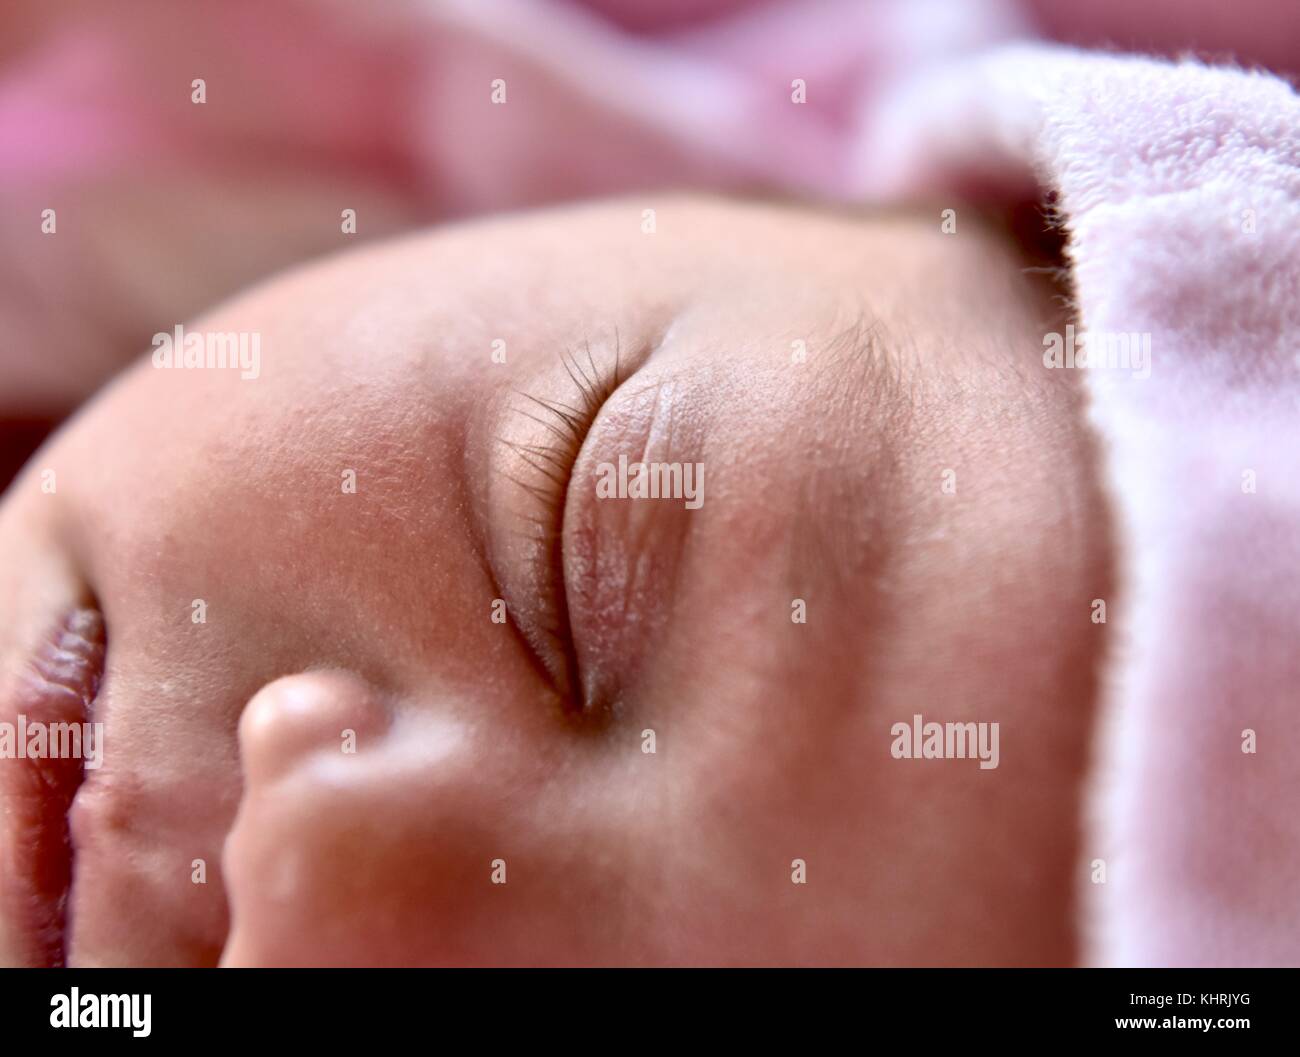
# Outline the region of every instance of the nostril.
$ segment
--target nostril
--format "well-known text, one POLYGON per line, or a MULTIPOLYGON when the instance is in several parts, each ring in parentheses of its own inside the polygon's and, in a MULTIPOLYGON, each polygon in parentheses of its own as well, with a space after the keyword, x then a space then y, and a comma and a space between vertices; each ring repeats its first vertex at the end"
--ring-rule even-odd
POLYGON ((341 671, 305 672, 277 679, 256 693, 245 708, 239 723, 240 747, 246 783, 255 784, 272 782, 313 754, 324 751, 342 752, 355 751, 357 744, 384 724, 384 710, 373 688, 357 675, 341 671))

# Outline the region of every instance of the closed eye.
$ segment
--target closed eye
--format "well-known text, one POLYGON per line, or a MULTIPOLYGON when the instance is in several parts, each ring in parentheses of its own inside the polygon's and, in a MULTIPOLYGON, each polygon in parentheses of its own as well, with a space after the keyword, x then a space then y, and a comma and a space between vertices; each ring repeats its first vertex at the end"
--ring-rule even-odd
POLYGON ((587 711, 566 601, 563 555, 563 517, 572 473, 585 440, 602 406, 623 381, 617 335, 612 365, 602 370, 586 341, 581 352, 562 351, 559 356, 573 389, 564 401, 515 390, 514 414, 530 422, 528 442, 499 436, 498 440, 514 455, 511 467, 502 471, 508 480, 527 497, 527 509, 519 514, 516 541, 528 567, 526 579, 532 584, 528 604, 509 606, 522 632, 555 684, 568 711, 579 714, 587 711))

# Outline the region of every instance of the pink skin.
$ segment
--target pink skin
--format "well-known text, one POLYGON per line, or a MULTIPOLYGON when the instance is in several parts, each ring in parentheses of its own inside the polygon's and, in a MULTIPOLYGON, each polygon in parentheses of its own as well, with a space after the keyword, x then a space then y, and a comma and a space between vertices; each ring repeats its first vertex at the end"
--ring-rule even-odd
MULTIPOLYGON (((950 238, 928 217, 844 215, 689 198, 656 200, 656 233, 641 232, 641 202, 626 201, 466 225, 335 258, 248 293, 190 328, 262 334, 261 376, 245 381, 234 371, 133 369, 36 455, 0 507, 0 707, 12 713, 11 675, 62 611, 93 591, 108 627, 107 669, 93 712, 108 725, 104 767, 86 775, 69 815, 76 860, 66 947, 71 964, 323 964, 1068 963, 1076 957, 1076 887, 1083 882, 1080 805, 1101 632, 1087 617, 1109 585, 1106 522, 1072 376, 1041 368, 1042 334, 1058 324, 1010 249, 972 223, 950 238), (560 424, 521 393, 582 407, 561 353, 617 385, 584 438, 564 503, 538 498, 548 481, 524 460, 560 424), (1001 765, 892 759, 890 726, 919 712, 928 719, 1000 722, 1001 765), (705 464, 704 502, 596 499, 597 465, 619 456, 705 464), (57 471, 57 493, 41 492, 42 469, 57 471), (792 884, 792 860, 806 861, 807 884, 792 884), (493 622, 493 599, 504 598, 511 620, 493 622)), ((0 962, 33 960, 17 922, 0 918, 0 962)))

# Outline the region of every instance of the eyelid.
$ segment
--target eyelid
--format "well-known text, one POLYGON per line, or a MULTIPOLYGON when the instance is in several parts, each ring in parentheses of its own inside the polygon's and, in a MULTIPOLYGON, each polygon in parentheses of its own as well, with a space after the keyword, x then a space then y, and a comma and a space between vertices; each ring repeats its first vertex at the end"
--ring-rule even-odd
POLYGON ((617 333, 612 364, 602 371, 587 341, 580 352, 562 351, 559 358, 568 378, 566 400, 515 390, 509 412, 517 432, 526 420, 525 440, 497 437, 503 447, 511 454, 510 465, 501 470, 510 487, 524 497, 524 510, 516 511, 517 533, 509 560, 526 566, 501 576, 509 614, 554 684, 568 713, 575 715, 587 712, 566 601, 563 555, 564 513, 572 474, 590 429, 609 397, 627 380, 617 333))

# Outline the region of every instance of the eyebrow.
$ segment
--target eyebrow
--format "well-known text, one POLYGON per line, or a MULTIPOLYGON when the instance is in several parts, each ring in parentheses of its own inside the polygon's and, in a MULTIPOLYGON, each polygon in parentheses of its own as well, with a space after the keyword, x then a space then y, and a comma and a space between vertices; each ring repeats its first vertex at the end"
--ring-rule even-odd
POLYGON ((901 395, 904 387, 902 358, 897 353, 905 345, 910 343, 910 335, 898 333, 886 327, 885 322, 865 305, 859 305, 850 323, 830 332, 820 343, 818 366, 821 371, 838 370, 849 373, 834 379, 837 387, 849 384, 860 397, 870 399, 901 395))
POLYGON ((848 324, 828 330, 817 344, 810 343, 809 361, 816 360, 808 385, 815 387, 822 402, 817 437, 828 431, 857 434, 868 439, 864 450, 877 449, 877 453, 845 463, 842 456, 836 459, 811 459, 800 484, 799 505, 808 512, 790 539, 788 566, 791 586, 833 595, 839 604, 860 604, 860 577, 882 568, 889 545, 884 532, 871 522, 882 514, 881 491, 894 492, 887 479, 896 469, 886 441, 872 441, 873 436, 903 436, 916 411, 914 381, 899 349, 906 349, 910 336, 894 333, 864 305, 860 305, 848 324))

